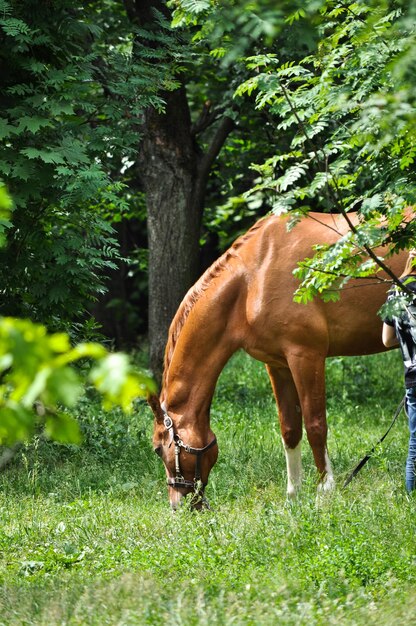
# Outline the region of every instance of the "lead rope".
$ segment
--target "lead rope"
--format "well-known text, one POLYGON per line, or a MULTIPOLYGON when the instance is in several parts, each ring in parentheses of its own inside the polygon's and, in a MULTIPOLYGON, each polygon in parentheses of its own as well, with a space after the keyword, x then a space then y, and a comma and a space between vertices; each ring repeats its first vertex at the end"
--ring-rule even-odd
MULTIPOLYGON (((364 456, 344 482, 342 489, 345 489, 348 485, 364 466, 374 453, 376 449, 385 439, 395 423, 403 408, 405 408, 406 393, 397 407, 392 421, 390 425, 385 433, 366 455, 364 456)), ((410 311, 409 307, 405 304, 404 306, 409 317, 413 319, 416 324, 416 318, 414 314, 410 311)))
POLYGON ((392 428, 405 405, 406 396, 405 394, 397 407, 392 421, 387 430, 384 434, 377 442, 367 454, 361 460, 353 470, 347 478, 344 483, 342 489, 345 489, 347 486, 359 472, 364 466, 374 453, 376 449, 384 440, 392 428))

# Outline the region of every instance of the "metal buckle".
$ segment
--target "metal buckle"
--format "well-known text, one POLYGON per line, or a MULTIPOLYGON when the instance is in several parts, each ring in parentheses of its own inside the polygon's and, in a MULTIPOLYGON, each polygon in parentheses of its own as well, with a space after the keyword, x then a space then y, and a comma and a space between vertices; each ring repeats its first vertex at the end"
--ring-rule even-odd
POLYGON ((184 444, 182 440, 177 433, 175 433, 174 438, 175 444, 178 448, 182 448, 186 449, 186 444, 184 444))
POLYGON ((170 430, 173 426, 173 422, 170 416, 166 414, 165 413, 164 420, 164 425, 167 430, 170 430))
POLYGON ((185 488, 194 489, 194 485, 195 485, 194 481, 190 481, 185 479, 181 476, 176 476, 173 478, 168 478, 166 483, 170 486, 174 488, 185 488))

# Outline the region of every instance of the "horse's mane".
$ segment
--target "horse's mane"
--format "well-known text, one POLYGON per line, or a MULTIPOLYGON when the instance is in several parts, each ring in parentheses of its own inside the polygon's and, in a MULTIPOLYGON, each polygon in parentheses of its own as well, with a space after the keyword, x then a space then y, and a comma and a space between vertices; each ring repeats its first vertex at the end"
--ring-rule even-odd
POLYGON ((163 375, 162 388, 164 387, 167 379, 167 374, 179 336, 188 317, 195 304, 209 287, 213 279, 223 272, 228 266, 230 259, 237 257, 237 252, 253 235, 257 230, 263 226, 265 220, 261 219, 244 234, 236 240, 228 250, 213 263, 190 289, 185 296, 176 313, 170 326, 168 339, 165 351, 164 362, 164 371, 163 375))

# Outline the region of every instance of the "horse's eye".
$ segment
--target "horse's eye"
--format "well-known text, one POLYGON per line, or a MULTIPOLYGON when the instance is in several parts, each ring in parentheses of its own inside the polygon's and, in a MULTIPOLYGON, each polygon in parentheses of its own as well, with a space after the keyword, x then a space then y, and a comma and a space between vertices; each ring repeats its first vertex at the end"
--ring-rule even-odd
POLYGON ((159 447, 154 448, 154 452, 159 456, 161 456, 162 452, 162 446, 157 446, 159 447))

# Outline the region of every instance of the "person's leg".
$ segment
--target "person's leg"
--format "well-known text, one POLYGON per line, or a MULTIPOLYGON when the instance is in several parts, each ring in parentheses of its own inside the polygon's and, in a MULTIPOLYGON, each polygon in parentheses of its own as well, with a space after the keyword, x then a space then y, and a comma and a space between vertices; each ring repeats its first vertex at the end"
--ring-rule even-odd
POLYGON ((416 388, 411 388, 406 390, 406 406, 409 422, 409 444, 408 455, 406 463, 406 471, 405 475, 406 485, 406 490, 409 492, 416 488, 416 388))

